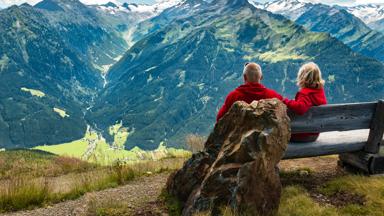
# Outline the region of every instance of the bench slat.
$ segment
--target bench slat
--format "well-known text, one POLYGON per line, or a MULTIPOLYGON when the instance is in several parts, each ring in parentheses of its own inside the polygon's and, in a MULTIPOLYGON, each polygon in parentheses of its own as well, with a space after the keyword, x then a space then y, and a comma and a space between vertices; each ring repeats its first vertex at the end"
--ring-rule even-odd
POLYGON ((358 130, 360 131, 336 132, 331 132, 322 134, 316 142, 306 143, 290 143, 283 159, 289 159, 311 157, 320 156, 354 152, 359 151, 363 149, 366 143, 369 131, 367 130, 358 130))
POLYGON ((370 128, 370 123, 376 108, 377 102, 372 102, 370 103, 340 104, 332 105, 328 105, 316 107, 312 107, 304 116, 300 116, 290 113, 291 123, 291 127, 292 133, 324 132, 333 131, 345 131, 362 129, 366 129, 370 128))

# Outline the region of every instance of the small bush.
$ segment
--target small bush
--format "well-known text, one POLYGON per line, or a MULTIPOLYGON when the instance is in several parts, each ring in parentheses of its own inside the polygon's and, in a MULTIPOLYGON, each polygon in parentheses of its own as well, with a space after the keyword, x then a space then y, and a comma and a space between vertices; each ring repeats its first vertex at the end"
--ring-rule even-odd
POLYGON ((68 157, 56 157, 54 160, 54 162, 57 166, 61 168, 61 174, 65 174, 75 172, 83 172, 96 168, 96 165, 88 163, 88 162, 76 158, 68 157))
POLYGON ((206 138, 195 134, 191 134, 186 136, 186 142, 189 149, 191 151, 194 153, 201 151, 204 149, 205 139, 206 138))
POLYGON ((159 198, 159 200, 163 202, 168 211, 168 214, 171 216, 177 216, 181 215, 182 211, 182 205, 179 200, 174 197, 171 195, 164 189, 160 195, 159 198))

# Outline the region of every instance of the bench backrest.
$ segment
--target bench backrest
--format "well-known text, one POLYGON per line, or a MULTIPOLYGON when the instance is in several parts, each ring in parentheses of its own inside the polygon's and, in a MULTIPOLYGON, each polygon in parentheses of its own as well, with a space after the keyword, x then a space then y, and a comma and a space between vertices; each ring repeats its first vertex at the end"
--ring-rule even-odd
POLYGON ((376 102, 364 103, 342 104, 328 105, 316 107, 312 107, 305 115, 301 116, 295 115, 291 113, 289 114, 291 119, 291 129, 292 133, 311 133, 335 131, 345 131, 363 129, 370 129, 370 133, 364 150, 370 153, 377 153, 379 150, 381 141, 382 141, 384 130, 384 101, 380 101, 376 102))
POLYGON ((291 113, 289 114, 291 119, 291 127, 292 133, 310 133, 336 131, 344 131, 362 129, 369 129, 370 127, 371 121, 376 108, 377 102, 367 103, 344 104, 328 105, 316 107, 312 107, 305 115, 301 116, 295 115, 291 113))

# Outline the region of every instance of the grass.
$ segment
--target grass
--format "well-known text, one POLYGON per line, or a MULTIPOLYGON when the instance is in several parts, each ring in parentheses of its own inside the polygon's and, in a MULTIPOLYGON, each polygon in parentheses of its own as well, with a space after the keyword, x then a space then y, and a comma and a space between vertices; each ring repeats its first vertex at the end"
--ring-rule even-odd
POLYGON ((333 196, 337 193, 344 192, 353 193, 365 197, 366 201, 365 205, 348 205, 339 209, 340 215, 369 215, 376 216, 383 215, 384 203, 384 178, 379 176, 375 177, 370 177, 354 175, 351 175, 340 178, 335 179, 327 183, 321 188, 321 192, 329 196, 333 196))
POLYGON ((176 198, 171 195, 164 189, 161 194, 160 193, 159 199, 166 207, 170 216, 176 216, 181 215, 182 209, 182 203, 176 198))
POLYGON ((69 116, 66 112, 65 110, 58 108, 54 107, 53 110, 53 111, 57 113, 63 118, 69 117, 69 116))
POLYGON ((30 89, 23 87, 20 89, 25 92, 29 92, 32 96, 40 97, 41 98, 45 96, 45 93, 41 91, 33 89, 30 89))
POLYGON ((114 141, 113 143, 114 147, 122 149, 124 149, 125 145, 124 145, 129 135, 129 132, 127 128, 123 127, 122 122, 121 122, 109 127, 109 134, 114 137, 114 141))
MULTIPOLYGON (((297 60, 305 60, 312 59, 309 57, 304 55, 298 54, 288 50, 282 49, 278 49, 280 50, 273 51, 269 51, 261 54, 259 57, 261 60, 273 63, 282 62, 280 61, 297 60)), ((245 57, 246 60, 250 60, 253 58, 247 57, 245 57)))
POLYGON ((39 206, 44 203, 49 194, 46 184, 43 182, 30 182, 25 179, 21 178, 13 179, 2 185, 0 192, 1 196, 0 197, 0 212, 12 211, 22 209, 28 209, 34 206, 39 206))
POLYGON ((307 191, 303 188, 299 186, 288 186, 283 189, 282 197, 280 207, 278 213, 279 216, 283 216, 306 215, 320 215, 318 216, 325 215, 330 216, 337 215, 337 208, 330 206, 325 206, 315 202, 309 195, 307 191))
POLYGON ((100 203, 99 202, 95 200, 91 200, 90 204, 89 202, 90 207, 88 208, 87 215, 106 216, 115 216, 132 215, 130 208, 127 204, 119 202, 114 201, 116 200, 111 200, 100 203))
POLYGON ((121 161, 109 166, 103 166, 81 161, 78 159, 62 157, 42 152, 22 150, 18 151, 8 151, 0 153, 0 160, 1 164, 0 168, 2 172, 0 183, 0 212, 7 212, 33 208, 77 198, 91 191, 96 191, 123 185, 134 179, 145 175, 166 172, 180 168, 186 159, 182 158, 175 158, 156 161, 150 161, 133 164, 128 164, 121 161))
POLYGON ((39 150, 40 150, 62 156, 73 157, 81 159, 84 159, 83 156, 87 149, 88 149, 89 143, 98 141, 98 135, 95 133, 87 131, 83 138, 72 142, 55 145, 45 146, 38 146, 33 148, 39 150))
POLYGON ((136 147, 130 150, 126 150, 124 147, 125 140, 129 135, 128 129, 123 127, 120 123, 110 127, 109 133, 114 136, 114 141, 112 144, 108 144, 105 139, 92 130, 88 130, 82 139, 67 143, 57 145, 43 146, 38 146, 33 149, 41 150, 63 156, 69 157, 73 157, 88 161, 88 162, 97 163, 101 165, 111 165, 117 161, 123 161, 129 163, 135 163, 139 161, 150 161, 173 157, 189 157, 191 153, 182 149, 168 148, 162 142, 157 149, 150 151, 146 151, 136 147), (90 148, 93 144, 95 148, 90 148))
POLYGON ((74 173, 83 172, 95 169, 96 165, 74 158, 64 157, 58 157, 52 154, 40 151, 32 150, 16 150, 12 151, 8 151, 0 152, 0 180, 13 178, 26 175, 33 177, 39 177, 44 176, 49 177, 53 177, 70 173, 74 173))

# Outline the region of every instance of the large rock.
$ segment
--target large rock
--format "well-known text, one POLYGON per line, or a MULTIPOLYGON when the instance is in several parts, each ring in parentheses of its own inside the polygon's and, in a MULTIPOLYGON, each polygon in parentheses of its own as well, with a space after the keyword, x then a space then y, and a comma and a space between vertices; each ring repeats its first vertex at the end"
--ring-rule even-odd
POLYGON ((269 100, 254 101, 251 105, 244 102, 236 102, 231 109, 217 124, 206 142, 204 151, 196 154, 186 162, 183 168, 170 176, 167 185, 168 192, 177 198, 184 204, 183 215, 191 215, 197 212, 210 211, 214 215, 220 211, 220 207, 229 205, 237 213, 253 215, 272 215, 278 208, 281 192, 281 185, 276 166, 283 156, 288 144, 290 136, 290 127, 285 105, 276 99, 269 100))

